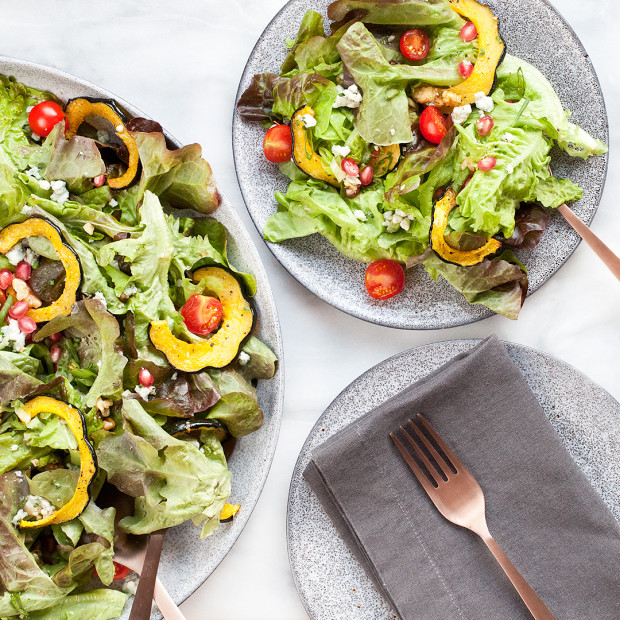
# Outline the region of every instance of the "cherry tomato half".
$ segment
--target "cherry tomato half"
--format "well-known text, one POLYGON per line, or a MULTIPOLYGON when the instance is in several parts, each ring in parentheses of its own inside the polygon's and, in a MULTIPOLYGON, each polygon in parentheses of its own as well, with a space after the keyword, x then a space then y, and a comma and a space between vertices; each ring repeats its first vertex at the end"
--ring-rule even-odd
MULTIPOLYGON (((114 561, 113 563, 115 570, 114 577, 113 575, 113 580, 123 579, 129 574, 130 570, 129 568, 114 561)), ((96 569, 93 574, 98 577, 96 569)))
POLYGON ((263 147, 265 156, 270 162, 277 163, 285 162, 290 160, 292 156, 292 137, 290 128, 286 125, 279 124, 270 128, 266 134, 263 143, 263 147))
POLYGON ((424 30, 418 29, 406 31, 401 37, 400 42, 400 49, 402 54, 407 58, 411 60, 420 60, 426 57, 428 54, 430 46, 430 42, 428 37, 424 30))
POLYGON ((183 317, 189 331, 197 335, 206 336, 217 328, 221 322, 223 310, 221 302, 216 298, 197 294, 191 296, 179 312, 183 317))
POLYGON ((399 263, 386 259, 383 259, 372 262, 367 268, 365 278, 365 285, 369 295, 375 299, 387 299, 396 295, 402 291, 404 284, 404 271, 402 267, 399 263))
POLYGON ((450 128, 450 120, 449 116, 443 114, 439 109, 434 106, 429 106, 425 108, 420 116, 419 123, 420 131, 426 140, 434 144, 439 144, 450 128))
POLYGON ((49 135, 55 125, 59 122, 64 119, 65 115, 61 107, 56 103, 52 101, 43 101, 33 107, 28 116, 28 121, 31 131, 39 136, 45 137, 49 135))

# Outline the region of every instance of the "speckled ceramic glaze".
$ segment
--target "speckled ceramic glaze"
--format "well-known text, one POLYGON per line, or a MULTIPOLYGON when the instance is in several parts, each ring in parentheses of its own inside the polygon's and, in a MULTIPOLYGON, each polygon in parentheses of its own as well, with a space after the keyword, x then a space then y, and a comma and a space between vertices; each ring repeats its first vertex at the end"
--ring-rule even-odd
MULTIPOLYGON (((290 564, 298 591, 312 620, 386 620, 397 618, 338 534, 318 500, 301 476, 315 448, 340 430, 412 383, 427 375, 456 355, 473 348, 480 340, 455 340, 421 346, 392 357, 372 368, 348 386, 330 405, 320 418, 307 438, 294 470, 289 495, 287 527, 290 564)), ((522 373, 569 452, 616 517, 620 521, 620 462, 614 456, 620 443, 620 404, 608 393, 574 368, 554 357, 531 348, 511 343, 504 343, 511 358, 522 373)))
MULTIPOLYGON (((254 275, 257 280, 257 294, 254 299, 259 313, 257 334, 278 356, 280 363, 276 376, 272 380, 259 382, 258 398, 265 415, 265 422, 260 430, 239 440, 228 464, 232 474, 232 499, 243 506, 233 523, 221 526, 213 536, 200 541, 198 528, 189 523, 171 529, 166 536, 158 576, 177 604, 186 599, 215 569, 230 549, 248 520, 261 492, 270 467, 278 436, 282 411, 283 385, 282 348, 280 329, 270 285, 256 249, 230 202, 223 196, 221 205, 214 216, 227 227, 230 234, 229 257, 237 267, 254 275)), ((31 63, 0 57, 0 73, 13 76, 32 87, 50 91, 63 100, 80 96, 88 96, 112 98, 132 116, 146 116, 143 112, 107 91, 88 82, 56 70, 31 63)), ((177 144, 176 140, 167 134, 168 139, 177 144)), ((159 618, 161 614, 153 614, 153 618, 159 618)), ((129 615, 126 607, 124 618, 129 615)))
MULTIPOLYGON (((325 239, 316 234, 309 237, 268 245, 273 254, 297 280, 316 295, 341 310, 370 322, 406 329, 436 329, 466 324, 492 315, 491 311, 481 306, 472 306, 454 289, 444 281, 434 283, 419 266, 407 271, 405 289, 399 296, 384 302, 370 300, 363 287, 365 264, 345 258, 325 239)), ((493 0, 488 3, 500 20, 500 31, 506 43, 508 52, 534 64, 550 80, 566 109, 572 112, 571 120, 581 125, 596 137, 608 142, 608 122, 599 83, 588 56, 576 35, 554 8, 542 0, 493 0)), ((238 179, 246 205, 260 232, 268 217, 276 211, 275 190, 286 191, 288 180, 263 157, 262 146, 264 131, 260 124, 242 121, 235 110, 233 120, 233 148, 238 179)), ((249 85, 254 74, 269 71, 277 72, 287 52, 284 42, 286 38, 294 38, 303 15, 309 8, 325 14, 330 0, 291 0, 276 16, 265 30, 254 48, 241 79, 238 97, 249 85)), ((556 212, 542 241, 534 251, 519 253, 519 258, 528 266, 530 280, 530 294, 542 286, 567 260, 581 240, 556 212)), ((599 203, 606 174, 607 155, 586 162, 568 157, 555 148, 551 165, 557 176, 570 178, 584 189, 584 196, 571 206, 583 221, 591 222, 599 203)))

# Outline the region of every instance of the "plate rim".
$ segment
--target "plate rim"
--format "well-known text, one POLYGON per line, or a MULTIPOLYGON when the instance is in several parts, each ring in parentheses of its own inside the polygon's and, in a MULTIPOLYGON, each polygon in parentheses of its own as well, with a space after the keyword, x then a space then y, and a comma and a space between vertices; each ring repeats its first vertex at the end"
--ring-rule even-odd
MULTIPOLYGON (((191 591, 176 604, 182 604, 200 588, 228 555, 246 526, 259 500, 270 473, 278 443, 282 422, 285 387, 285 368, 282 333, 275 297, 264 264, 257 247, 226 194, 216 182, 216 187, 222 201, 217 209, 210 215, 215 216, 221 206, 227 206, 226 213, 244 237, 245 242, 258 266, 252 273, 257 279, 261 278, 264 283, 261 288, 271 309, 275 350, 278 359, 275 377, 267 381, 274 381, 274 406, 270 414, 274 421, 274 432, 271 438, 272 445, 268 455, 268 461, 260 485, 254 487, 257 492, 256 500, 251 507, 244 509, 236 520, 240 523, 234 537, 226 547, 226 551, 215 564, 207 577, 195 586, 191 585, 191 591)), ((91 81, 52 66, 10 56, 0 55, 0 62, 61 77, 79 85, 95 90, 115 101, 132 114, 138 113, 142 117, 152 119, 145 112, 125 99, 91 81)), ((178 148, 184 145, 163 127, 163 136, 178 148)), ((241 246, 226 227, 229 238, 238 250, 241 246)), ((260 322, 261 308, 257 308, 258 319, 260 322)))
MULTIPOLYGON (((369 323, 391 328, 412 331, 422 331, 441 330, 470 325, 496 315, 492 310, 486 308, 477 316, 468 317, 460 322, 442 321, 433 326, 395 325, 382 319, 380 315, 373 319, 359 314, 356 307, 346 308, 340 305, 337 299, 331 299, 323 293, 320 287, 313 291, 302 283, 292 271, 293 266, 280 258, 273 247, 281 244, 269 242, 264 239, 263 233, 253 212, 248 206, 246 199, 244 185, 239 177, 237 149, 235 147, 235 137, 238 131, 238 124, 243 122, 237 111, 237 104, 242 93, 242 85, 250 73, 249 64, 266 33, 277 21, 282 13, 300 0, 287 0, 268 23, 258 37, 244 66, 236 92, 232 114, 232 124, 231 141, 235 174, 243 201, 254 225, 263 242, 277 261, 301 286, 326 303, 344 313, 369 323)), ((550 0, 535 0, 551 9, 571 34, 592 72, 600 97, 605 119, 605 141, 608 148, 610 140, 609 129, 609 118, 603 90, 596 70, 589 54, 580 38, 567 20, 550 0)), ((591 214, 585 223, 590 225, 598 211, 606 185, 609 163, 609 150, 604 156, 604 168, 599 191, 591 214)), ((574 246, 561 264, 557 266, 537 288, 528 290, 526 297, 527 299, 550 281, 562 267, 566 265, 583 240, 579 236, 574 246)))
MULTIPOLYGON (((348 391, 364 381, 366 377, 381 366, 389 362, 395 361, 420 349, 458 343, 472 344, 467 350, 468 351, 488 337, 481 337, 446 339, 414 346, 383 359, 370 367, 354 379, 338 393, 326 407, 310 430, 301 447, 291 475, 291 480, 287 497, 286 530, 287 555, 290 569, 298 596, 307 614, 312 620, 316 617, 310 608, 309 603, 302 593, 300 577, 297 570, 293 564, 291 544, 291 509, 292 497, 296 488, 295 483, 301 476, 301 459, 306 453, 310 442, 321 425, 323 418, 336 402, 348 391)), ((498 338, 499 342, 505 347, 509 346, 524 351, 544 356, 556 364, 560 364, 581 375, 600 388, 620 410, 620 401, 605 388, 573 364, 566 361, 556 355, 532 346, 498 338)))

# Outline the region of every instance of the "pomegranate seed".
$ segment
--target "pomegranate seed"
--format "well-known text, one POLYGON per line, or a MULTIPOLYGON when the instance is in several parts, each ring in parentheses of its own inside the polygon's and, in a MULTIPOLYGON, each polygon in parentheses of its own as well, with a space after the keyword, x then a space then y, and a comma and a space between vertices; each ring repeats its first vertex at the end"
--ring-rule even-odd
POLYGON ((474 40, 478 35, 476 27, 472 22, 467 22, 462 28, 460 32, 460 36, 463 41, 469 42, 474 40))
POLYGON ((468 78, 473 72, 474 66, 470 61, 465 60, 458 64, 458 71, 460 75, 464 78, 468 78))
POLYGON ((495 157, 491 156, 486 156, 478 162, 478 168, 482 171, 489 171, 495 167, 497 162, 495 157))
POLYGON ((104 174, 102 174, 93 178, 93 186, 98 187, 102 186, 105 182, 106 178, 104 174))
POLYGON ((57 345, 53 345, 50 349, 50 356, 51 360, 54 364, 58 363, 61 357, 63 351, 62 347, 61 347, 57 345))
POLYGON ((26 315, 29 309, 27 302, 23 301, 18 301, 12 305, 9 310, 8 314, 11 318, 16 319, 20 318, 26 315))
POLYGON ((53 344, 57 344, 61 342, 63 338, 63 336, 61 332, 56 332, 58 333, 53 334, 48 337, 48 340, 53 344))
POLYGON ((18 326, 21 332, 27 334, 31 334, 36 330, 37 326, 36 322, 30 317, 23 316, 18 319, 18 326))
POLYGON ((341 165, 342 170, 349 176, 353 176, 355 177, 359 175, 359 168, 355 161, 351 158, 346 158, 342 160, 341 165))
POLYGON ((372 166, 366 165, 360 172, 360 181, 363 186, 367 186, 372 182, 374 173, 372 166))
POLYGON ((494 125, 494 122, 491 116, 486 115, 481 117, 476 121, 476 125, 479 135, 484 136, 488 135, 491 131, 494 125))
POLYGON ((15 277, 25 281, 29 280, 31 276, 32 268, 30 264, 25 261, 20 261, 16 267, 15 272, 15 277))
POLYGON ((2 269, 0 272, 0 289, 5 290, 12 284, 13 278, 13 274, 10 270, 6 269, 2 269))
POLYGON ((151 387, 154 383, 154 378, 151 372, 147 368, 142 368, 139 372, 138 378, 140 383, 143 387, 151 387))

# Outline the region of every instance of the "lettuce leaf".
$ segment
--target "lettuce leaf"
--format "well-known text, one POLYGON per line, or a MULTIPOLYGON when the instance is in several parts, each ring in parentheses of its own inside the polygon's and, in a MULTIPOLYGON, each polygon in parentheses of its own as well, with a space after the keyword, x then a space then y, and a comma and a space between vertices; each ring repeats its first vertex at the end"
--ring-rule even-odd
POLYGON ((374 24, 412 26, 434 26, 455 22, 455 13, 446 0, 338 0, 329 4, 328 15, 333 22, 351 18, 350 13, 355 12, 363 22, 374 24))
POLYGON ((135 498, 135 515, 120 520, 120 526, 130 533, 143 534, 182 523, 189 518, 197 525, 202 525, 201 537, 211 534, 219 524, 219 514, 230 492, 230 476, 221 446, 214 434, 210 434, 214 441, 200 450, 193 442, 182 441, 172 437, 160 427, 135 399, 123 399, 122 411, 123 421, 123 434, 106 436, 98 446, 99 465, 107 472, 109 481, 123 492, 135 498))
POLYGON ((72 620, 76 618, 86 618, 90 620, 111 620, 121 616, 128 595, 118 590, 106 589, 98 589, 83 593, 70 595, 54 605, 53 609, 47 609, 29 614, 29 620, 72 620))
POLYGON ((127 358, 115 348, 115 343, 120 335, 120 327, 115 317, 107 311, 103 303, 95 299, 86 299, 74 304, 70 315, 55 317, 37 332, 36 339, 40 341, 55 333, 65 330, 66 337, 80 339, 77 350, 82 368, 97 367, 97 376, 85 399, 87 406, 94 407, 99 397, 105 397, 114 400, 119 398, 123 389, 122 377, 127 358))

